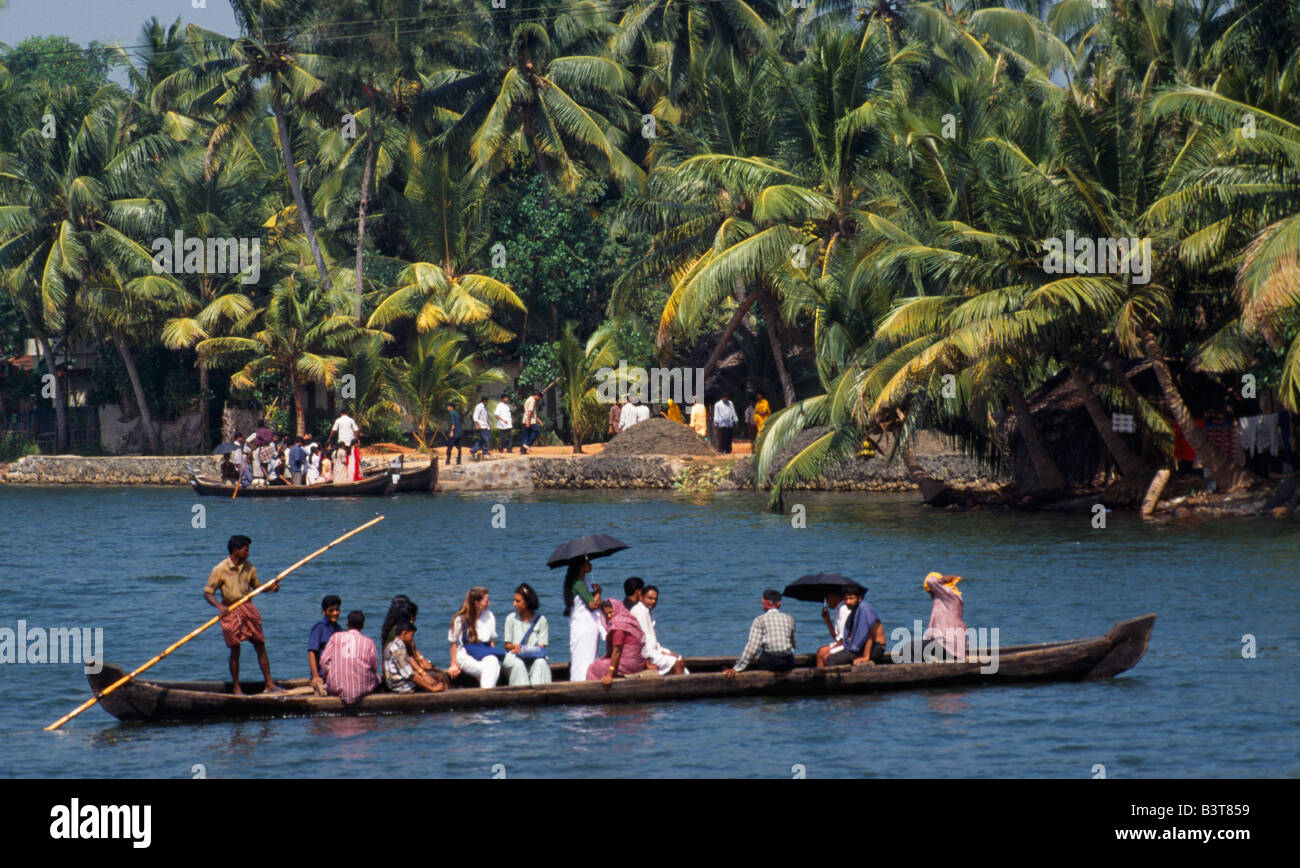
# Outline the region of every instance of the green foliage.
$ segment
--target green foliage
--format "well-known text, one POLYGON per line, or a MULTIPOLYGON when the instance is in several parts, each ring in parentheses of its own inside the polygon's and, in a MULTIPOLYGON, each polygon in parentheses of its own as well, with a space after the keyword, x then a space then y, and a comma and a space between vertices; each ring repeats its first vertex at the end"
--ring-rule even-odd
POLYGON ((480 267, 512 287, 529 310, 530 335, 555 340, 563 322, 576 319, 585 331, 596 328, 603 317, 612 284, 635 253, 634 242, 616 237, 609 231, 606 205, 616 209, 617 201, 606 201, 604 185, 589 178, 572 194, 553 189, 538 175, 520 171, 505 179, 518 185, 519 195, 505 197, 493 206, 492 241, 504 246, 505 264, 500 268, 493 267, 490 247, 480 267))
MULTIPOLYGON (((170 420, 195 409, 199 394, 198 375, 192 352, 178 353, 159 346, 132 349, 136 364, 149 405, 159 416, 160 421, 170 420)), ((119 354, 111 346, 103 346, 92 368, 94 386, 89 395, 91 405, 122 403, 134 405, 135 399, 127 371, 119 354)))
POLYGON ((13 76, 15 87, 20 89, 43 82, 58 86, 70 86, 84 93, 91 93, 108 82, 108 74, 114 58, 113 50, 93 40, 84 48, 66 37, 53 36, 35 36, 24 39, 0 58, 13 76))
POLYGON ((17 432, 6 432, 0 432, 0 462, 10 462, 27 455, 41 454, 35 441, 17 432))

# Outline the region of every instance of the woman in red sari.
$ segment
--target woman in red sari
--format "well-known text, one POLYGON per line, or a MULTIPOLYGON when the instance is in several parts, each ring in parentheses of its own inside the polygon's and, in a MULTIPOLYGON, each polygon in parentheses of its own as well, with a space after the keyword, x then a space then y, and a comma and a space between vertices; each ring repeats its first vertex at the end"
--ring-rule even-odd
POLYGON ((645 636, 638 622, 620 600, 602 600, 602 608, 608 621, 607 656, 594 661, 588 669, 587 680, 599 680, 608 687, 615 677, 628 677, 656 667, 646 661, 643 653, 645 636))
POLYGON ((363 476, 361 468, 361 455, 358 438, 353 444, 348 457, 348 463, 349 479, 354 482, 362 480, 363 476))

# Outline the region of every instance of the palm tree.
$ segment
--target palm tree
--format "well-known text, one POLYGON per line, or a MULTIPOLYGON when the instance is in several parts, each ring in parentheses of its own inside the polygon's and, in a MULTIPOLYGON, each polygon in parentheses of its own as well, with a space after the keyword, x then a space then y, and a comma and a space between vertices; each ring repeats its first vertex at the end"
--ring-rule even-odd
MULTIPOLYGON (((192 147, 161 165, 155 194, 166 206, 168 224, 188 238, 254 238, 262 233, 261 223, 278 202, 276 174, 268 171, 263 154, 250 143, 241 142, 228 148, 208 173, 203 147, 192 147)), ((171 277, 186 296, 178 316, 168 320, 160 333, 164 344, 171 348, 192 347, 200 341, 223 334, 253 310, 256 287, 245 284, 246 274, 206 272, 194 274, 176 274, 171 277)), ((201 401, 206 411, 211 368, 199 365, 201 401)), ((261 265, 262 274, 269 277, 274 269, 269 255, 261 265)), ((209 435, 207 424, 202 427, 205 449, 209 435)), ((266 244, 268 254, 274 249, 266 244)))
POLYGON ((640 127, 639 116, 627 98, 632 82, 629 73, 617 61, 598 53, 610 30, 597 4, 586 0, 571 0, 557 14, 545 0, 523 0, 498 10, 476 5, 469 12, 478 16, 472 37, 461 42, 461 68, 450 70, 441 88, 430 91, 430 99, 459 114, 443 133, 443 140, 452 148, 468 141, 477 182, 484 183, 524 157, 531 159, 539 172, 570 190, 576 189, 584 166, 626 189, 637 189, 644 181, 644 172, 623 153, 627 130, 640 127))
POLYGON ((369 327, 383 328, 402 319, 413 318, 419 332, 426 332, 445 325, 470 329, 482 340, 498 343, 509 340, 514 334, 493 319, 499 307, 525 311, 524 304, 508 285, 485 274, 477 273, 470 266, 475 259, 486 258, 488 238, 477 221, 478 196, 463 166, 458 168, 449 150, 424 147, 413 133, 407 140, 406 164, 408 173, 403 210, 410 254, 416 260, 407 264, 399 274, 397 285, 382 295, 369 321, 369 327))
POLYGON ((432 435, 429 429, 433 418, 442 416, 447 404, 465 407, 473 403, 475 397, 490 383, 505 383, 508 379, 504 372, 497 368, 478 370, 475 355, 463 353, 461 346, 466 340, 465 335, 446 329, 418 334, 412 339, 405 362, 397 376, 397 402, 415 422, 414 435, 422 450, 432 449, 432 435))
MULTIPOLYGON (((92 97, 84 113, 79 109, 80 96, 73 90, 45 95, 61 136, 53 147, 35 128, 25 132, 16 153, 5 155, 0 173, 0 240, 0 267, 6 270, 9 286, 33 327, 45 357, 53 360, 47 329, 67 335, 82 325, 101 329, 121 356, 130 376, 151 450, 161 453, 162 445, 130 354, 130 344, 151 337, 136 330, 156 316, 148 307, 170 297, 168 289, 155 281, 134 296, 125 285, 138 275, 152 274, 151 254, 137 240, 154 234, 160 225, 161 207, 147 196, 149 166, 173 151, 171 140, 158 134, 134 134, 124 96, 117 88, 104 88, 92 97), (81 292, 93 290, 82 303, 81 292)), ((56 378, 56 410, 60 431, 59 448, 67 448, 65 398, 61 378, 56 378)))
POLYGON ((264 374, 277 374, 292 392, 295 408, 296 434, 305 434, 306 386, 319 381, 330 389, 344 360, 342 355, 357 338, 365 334, 348 313, 351 299, 345 291, 321 288, 315 281, 300 277, 300 268, 275 284, 265 306, 254 309, 235 325, 240 335, 208 338, 198 343, 196 349, 201 364, 210 367, 227 367, 242 363, 243 367, 231 376, 232 388, 253 388, 258 377, 264 374))
POLYGON ((559 385, 572 430, 574 454, 581 454, 583 442, 587 435, 599 429, 604 417, 604 407, 600 402, 596 380, 600 369, 611 369, 617 362, 615 335, 609 324, 598 328, 584 343, 577 335, 575 321, 566 323, 556 347, 556 362, 559 372, 559 385))
POLYGON ((313 112, 324 114, 328 108, 320 97, 324 87, 325 59, 308 51, 313 4, 284 3, 280 0, 229 0, 242 35, 233 39, 191 24, 187 30, 193 44, 201 45, 205 53, 197 62, 166 77, 154 88, 153 106, 186 105, 188 113, 213 114, 219 118, 210 136, 207 155, 209 172, 219 151, 246 133, 269 103, 273 115, 286 178, 320 281, 327 290, 332 283, 299 175, 288 117, 291 108, 296 118, 313 112))

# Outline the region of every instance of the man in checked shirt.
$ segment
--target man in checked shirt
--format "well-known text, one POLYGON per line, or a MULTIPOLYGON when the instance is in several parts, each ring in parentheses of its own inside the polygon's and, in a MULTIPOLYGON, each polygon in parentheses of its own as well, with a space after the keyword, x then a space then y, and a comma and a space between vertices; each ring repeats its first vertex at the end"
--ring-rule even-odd
POLYGON ((770 589, 762 593, 763 613, 752 622, 746 647, 732 668, 723 671, 725 677, 734 678, 737 673, 746 669, 774 671, 786 671, 794 668, 795 619, 779 611, 783 595, 778 591, 770 589))

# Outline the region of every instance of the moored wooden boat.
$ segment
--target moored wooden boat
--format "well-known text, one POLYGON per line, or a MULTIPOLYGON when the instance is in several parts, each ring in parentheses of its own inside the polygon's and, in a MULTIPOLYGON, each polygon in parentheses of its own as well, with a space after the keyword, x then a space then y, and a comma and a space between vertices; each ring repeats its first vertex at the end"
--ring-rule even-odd
MULTIPOLYGON (((389 492, 394 485, 391 473, 383 472, 362 479, 356 482, 336 484, 330 483, 311 485, 278 485, 240 486, 237 498, 260 497, 331 497, 378 496, 389 492)), ((234 485, 205 479, 191 473, 191 484, 196 494, 231 497, 234 492, 234 485)))
MULTIPOLYGON (((696 699, 765 696, 822 696, 924 687, 974 686, 1020 682, 1084 680, 1114 676, 1134 666, 1144 655, 1156 616, 1151 614, 1118 623, 1102 637, 999 649, 997 671, 982 673, 979 662, 890 663, 872 666, 812 668, 812 655, 800 655, 797 668, 786 673, 742 672, 730 680, 721 674, 734 657, 688 658, 691 675, 619 679, 607 687, 599 682, 568 682, 568 664, 552 664, 554 683, 543 687, 454 688, 440 693, 373 693, 350 707, 334 696, 261 694, 261 683, 241 682, 245 696, 231 696, 229 681, 168 682, 131 681, 101 701, 107 711, 121 720, 134 721, 240 719, 323 715, 397 713, 555 705, 678 701, 696 699)), ((120 668, 106 663, 101 672, 87 676, 93 691, 98 692, 125 674, 120 668)), ((277 682, 287 688, 307 687, 306 678, 277 682)))
POLYGON ((408 492, 421 493, 419 492, 430 493, 434 491, 437 483, 437 460, 435 455, 426 467, 408 470, 403 469, 393 491, 399 493, 408 492))

